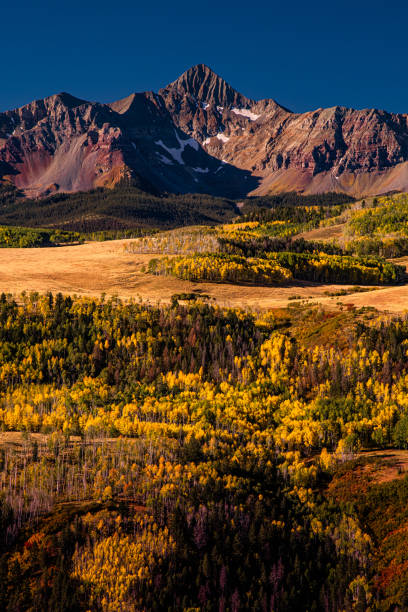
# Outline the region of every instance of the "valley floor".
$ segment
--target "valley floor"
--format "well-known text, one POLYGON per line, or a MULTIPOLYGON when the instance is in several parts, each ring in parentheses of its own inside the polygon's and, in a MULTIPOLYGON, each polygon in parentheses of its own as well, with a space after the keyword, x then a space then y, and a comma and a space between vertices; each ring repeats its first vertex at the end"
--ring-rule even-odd
MULTIPOLYGON (((170 277, 148 275, 143 272, 143 267, 157 254, 135 254, 126 252, 125 248, 130 239, 104 242, 91 242, 84 245, 26 249, 0 249, 0 292, 19 294, 23 291, 30 291, 99 296, 104 293, 108 296, 116 295, 122 299, 133 298, 155 302, 169 302, 172 294, 184 292, 201 292, 208 295, 221 305, 256 308, 284 307, 293 302, 295 297, 334 306, 339 302, 360 307, 367 306, 398 313, 408 309, 408 285, 383 288, 363 293, 351 293, 345 296, 327 296, 351 286, 329 285, 301 282, 282 287, 263 287, 222 284, 189 282, 170 277)), ((397 261, 404 264, 408 263, 408 257, 397 261)))

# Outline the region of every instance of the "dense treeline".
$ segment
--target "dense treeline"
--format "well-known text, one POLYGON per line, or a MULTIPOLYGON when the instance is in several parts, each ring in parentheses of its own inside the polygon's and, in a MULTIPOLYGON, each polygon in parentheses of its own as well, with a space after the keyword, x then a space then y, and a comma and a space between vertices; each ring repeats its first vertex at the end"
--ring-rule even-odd
POLYGON ((368 284, 394 284, 404 282, 406 274, 404 267, 376 258, 360 258, 348 256, 331 255, 324 253, 301 253, 281 252, 268 255, 268 259, 276 262, 281 266, 289 270, 295 279, 322 282, 368 284))
POLYGON ((195 281, 223 282, 234 283, 246 283, 269 286, 284 284, 293 278, 290 270, 281 266, 278 262, 266 259, 241 257, 217 254, 209 254, 207 255, 196 255, 192 257, 163 258, 150 260, 146 271, 151 274, 162 275, 172 275, 184 280, 195 281))
MULTIPOLYGON (((87 234, 143 228, 166 228, 198 224, 210 225, 230 220, 240 215, 240 211, 233 200, 198 194, 187 194, 183 195, 150 193, 141 190, 139 186, 126 180, 113 189, 99 189, 71 194, 60 193, 35 200, 26 199, 21 192, 11 185, 0 185, 0 224, 27 227, 42 227, 46 217, 48 226, 87 234)), ((240 218, 244 221, 251 220, 264 222, 283 221, 289 223, 293 226, 290 233, 295 233, 303 227, 314 227, 320 220, 340 213, 351 198, 342 194, 319 194, 312 196, 300 196, 294 193, 245 199, 240 218)), ((270 231, 278 231, 277 227, 271 227, 270 231)))
POLYGON ((232 200, 197 194, 175 195, 171 194, 155 195, 144 192, 130 184, 124 183, 112 189, 95 189, 88 192, 69 193, 61 193, 45 198, 34 200, 19 198, 17 207, 15 194, 8 199, 5 194, 0 211, 0 225, 32 227, 43 227, 45 218, 48 227, 53 227, 65 230, 86 233, 149 227, 154 228, 166 228, 197 224, 212 224, 229 220, 239 212, 232 200))
POLYGON ((21 199, 22 195, 14 186, 8 183, 4 182, 0 180, 0 205, 2 206, 6 204, 10 204, 17 203, 21 199))
POLYGON ((376 255, 385 258, 396 258, 408 255, 408 238, 402 237, 388 238, 364 236, 364 238, 354 239, 347 242, 342 250, 347 254, 361 256, 376 255))
POLYGON ((124 230, 109 230, 96 232, 92 232, 87 234, 77 232, 54 229, 49 230, 41 229, 12 227, 12 226, 0 227, 0 248, 33 248, 54 246, 72 244, 80 244, 86 241, 104 241, 144 237, 153 235, 158 231, 148 228, 136 228, 124 230))
POLYGON ((285 221, 293 223, 302 224, 309 226, 316 226, 321 221, 341 214, 347 207, 344 203, 334 206, 320 206, 316 204, 306 205, 301 205, 284 201, 275 207, 267 208, 255 208, 249 212, 244 213, 238 222, 252 222, 257 221, 263 224, 275 221, 285 221))
POLYGON ((242 209, 243 214, 250 213, 253 208, 262 209, 272 209, 280 207, 306 207, 310 206, 327 207, 346 205, 354 201, 354 198, 346 194, 341 193, 331 192, 309 195, 302 195, 295 192, 287 192, 281 194, 247 198, 242 209))
POLYGON ((374 255, 384 258, 397 258, 408 254, 408 238, 402 237, 389 238, 375 237, 367 237, 348 240, 342 245, 332 241, 319 241, 289 236, 277 237, 266 235, 260 235, 255 232, 246 232, 219 232, 217 237, 220 251, 228 253, 254 257, 263 257, 267 252, 288 251, 298 253, 308 253, 319 252, 334 255, 343 255, 361 257, 374 255))
POLYGON ((289 237, 285 238, 253 235, 243 237, 236 233, 232 238, 229 234, 225 234, 218 237, 221 252, 249 257, 264 257, 269 253, 284 251, 298 253, 312 253, 317 252, 332 255, 342 255, 346 254, 340 246, 334 243, 330 242, 315 241, 289 237))
POLYGON ((221 370, 234 371, 234 356, 242 357, 253 351, 262 338, 251 316, 233 311, 223 312, 203 304, 190 311, 150 309, 134 304, 121 308, 114 302, 98 303, 94 301, 81 304, 59 294, 56 298, 52 296, 39 300, 34 296, 34 307, 30 297, 24 296, 24 309, 4 295, 0 296, 0 385, 4 391, 9 390, 16 384, 45 383, 71 384, 83 376, 102 374, 108 382, 120 384, 137 379, 152 381, 161 372, 170 369, 180 369, 185 372, 197 372, 200 368, 204 377, 209 373, 216 378, 222 376, 221 370), (230 351, 223 351, 228 338, 230 351))
POLYGON ((37 247, 54 246, 60 244, 69 244, 83 242, 84 237, 77 232, 72 232, 57 230, 42 230, 14 227, 0 227, 0 248, 22 248, 37 247))
POLYGON ((199 281, 244 283, 253 283, 261 285, 278 285, 294 279, 325 283, 384 284, 393 284, 403 282, 405 278, 405 268, 376 258, 358 258, 320 253, 276 252, 278 253, 263 253, 263 257, 245 257, 223 253, 214 253, 205 255, 169 257, 149 260, 147 272, 151 274, 173 275, 184 280, 199 281))
POLYGON ((404 194, 392 198, 381 198, 374 207, 363 209, 354 214, 349 223, 350 228, 353 233, 357 235, 370 236, 377 234, 385 235, 390 234, 396 234, 400 236, 408 236, 408 197, 404 194))

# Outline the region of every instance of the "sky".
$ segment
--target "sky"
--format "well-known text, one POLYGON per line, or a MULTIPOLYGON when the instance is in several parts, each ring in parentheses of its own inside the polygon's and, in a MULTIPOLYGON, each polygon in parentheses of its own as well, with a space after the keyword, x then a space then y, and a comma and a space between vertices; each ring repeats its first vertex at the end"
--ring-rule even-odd
POLYGON ((295 0, 222 1, 108 0, 52 0, 2 0, 1 5, 0 54, 0 111, 17 107, 36 99, 64 91, 85 99, 106 102, 117 100, 136 91, 157 90, 175 79, 193 64, 205 63, 243 94, 254 99, 273 98, 283 105, 296 112, 337 105, 359 108, 375 107, 394 112, 408 112, 408 83, 406 65, 408 46, 406 30, 408 3, 400 1, 360 0, 299 1, 295 0))

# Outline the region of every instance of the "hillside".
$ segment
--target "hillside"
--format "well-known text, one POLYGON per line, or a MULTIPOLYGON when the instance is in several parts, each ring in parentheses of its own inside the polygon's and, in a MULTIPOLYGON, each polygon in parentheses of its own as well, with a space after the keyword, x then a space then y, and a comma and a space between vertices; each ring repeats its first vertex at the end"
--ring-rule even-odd
POLYGON ((23 193, 8 186, 0 186, 0 225, 48 228, 56 228, 87 233, 101 231, 129 230, 140 228, 167 228, 195 224, 213 224, 228 221, 239 213, 236 203, 229 199, 196 194, 175 195, 169 194, 160 195, 143 192, 128 181, 122 181, 112 189, 100 188, 89 191, 71 194, 59 193, 45 198, 29 199, 25 198, 23 193))
POLYGON ((373 312, 346 312, 309 307, 257 313, 174 300, 169 306, 34 293, 14 298, 0 295, 0 584, 0 608, 6 610, 116 611, 167 610, 223 610, 330 610, 387 612, 404 608, 408 593, 407 565, 407 387, 408 317, 379 317, 373 312))
MULTIPOLYGON (((361 227, 365 227, 361 220, 377 213, 383 223, 389 223, 383 209, 390 211, 390 219, 398 212, 407 216, 406 197, 379 200, 376 207, 361 208, 361 203, 333 202, 334 195, 320 196, 320 205, 312 205, 314 199, 287 194, 279 197, 259 198, 246 202, 241 208, 244 214, 232 223, 182 226, 177 229, 151 232, 148 218, 145 226, 134 226, 132 231, 141 238, 106 242, 90 242, 73 246, 47 246, 46 242, 32 244, 43 248, 0 249, 0 290, 18 295, 22 290, 98 296, 102 293, 127 298, 143 299, 153 303, 170 303, 174 295, 203 296, 220 305, 259 309, 297 306, 303 301, 320 304, 330 309, 368 307, 399 314, 406 310, 408 291, 404 271, 407 265, 408 239, 402 235, 391 238, 378 233, 375 238, 347 235, 348 229, 356 219, 361 227), (333 228, 341 240, 333 240, 333 228)), ((53 229, 59 243, 65 240, 89 240, 87 235, 59 234, 53 229)), ((99 238, 115 236, 110 232, 103 232, 99 238)), ((30 246, 31 233, 22 245, 30 246)), ((48 237, 47 231, 41 230, 38 235, 48 237)))

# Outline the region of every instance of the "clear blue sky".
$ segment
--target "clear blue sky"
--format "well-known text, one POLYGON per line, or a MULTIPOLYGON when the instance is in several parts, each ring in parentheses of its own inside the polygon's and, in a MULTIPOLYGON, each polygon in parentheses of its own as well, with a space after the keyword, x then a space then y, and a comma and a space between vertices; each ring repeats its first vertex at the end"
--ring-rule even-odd
POLYGON ((205 62, 241 93, 254 98, 272 97, 295 112, 339 104, 358 108, 375 107, 397 112, 408 112, 407 58, 408 44, 407 26, 408 4, 402 1, 358 0, 293 1, 287 0, 207 1, 121 0, 81 0, 8 0, 1 3, 0 39, 1 61, 0 111, 19 106, 32 100, 63 91, 91 100, 106 102, 121 98, 134 91, 156 90, 173 80, 191 65, 205 62))

